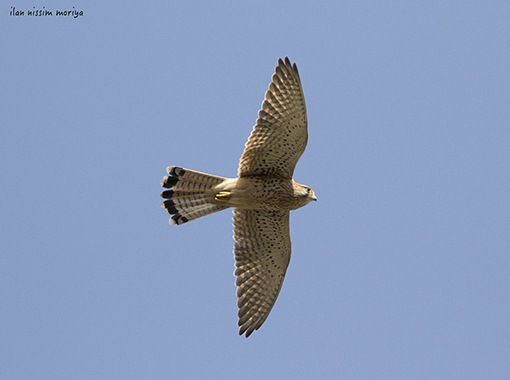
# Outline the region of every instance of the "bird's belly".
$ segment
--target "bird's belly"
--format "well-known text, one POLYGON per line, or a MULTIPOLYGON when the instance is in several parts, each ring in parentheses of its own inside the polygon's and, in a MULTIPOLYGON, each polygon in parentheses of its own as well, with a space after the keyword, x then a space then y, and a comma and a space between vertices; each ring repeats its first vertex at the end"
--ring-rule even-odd
POLYGON ((250 177, 245 178, 240 178, 236 180, 229 180, 216 188, 215 201, 224 205, 244 209, 273 210, 288 210, 297 208, 293 204, 296 200, 293 195, 292 183, 288 180, 270 178, 250 177))

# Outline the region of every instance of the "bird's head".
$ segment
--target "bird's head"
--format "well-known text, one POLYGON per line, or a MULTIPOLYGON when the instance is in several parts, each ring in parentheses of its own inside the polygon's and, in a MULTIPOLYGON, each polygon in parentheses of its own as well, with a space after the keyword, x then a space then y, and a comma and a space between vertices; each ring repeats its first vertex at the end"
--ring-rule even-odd
POLYGON ((301 207, 313 201, 317 201, 317 198, 314 192, 310 187, 303 185, 299 184, 295 184, 295 195, 303 201, 303 204, 298 207, 301 207))
POLYGON ((317 198, 313 190, 309 187, 305 186, 306 190, 306 195, 310 200, 311 201, 317 201, 317 198))

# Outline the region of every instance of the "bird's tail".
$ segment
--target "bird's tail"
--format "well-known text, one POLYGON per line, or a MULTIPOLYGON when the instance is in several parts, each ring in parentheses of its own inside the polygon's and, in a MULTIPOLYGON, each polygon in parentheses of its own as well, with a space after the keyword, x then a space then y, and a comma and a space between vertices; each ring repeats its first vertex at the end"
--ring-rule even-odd
POLYGON ((206 197, 206 192, 216 185, 226 180, 226 178, 210 175, 178 167, 168 167, 167 170, 169 176, 165 176, 160 183, 162 187, 169 189, 161 193, 161 197, 166 199, 160 206, 165 209, 165 214, 173 215, 170 219, 170 225, 180 225, 222 210, 228 208, 210 201, 210 196, 206 197))

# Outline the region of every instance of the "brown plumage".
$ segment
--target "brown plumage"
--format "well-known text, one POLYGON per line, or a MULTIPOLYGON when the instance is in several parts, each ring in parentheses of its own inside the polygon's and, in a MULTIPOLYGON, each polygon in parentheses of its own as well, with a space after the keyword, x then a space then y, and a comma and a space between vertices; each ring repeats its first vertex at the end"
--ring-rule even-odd
POLYGON ((307 121, 305 101, 297 68, 285 57, 285 61, 279 60, 254 127, 239 163, 238 178, 232 179, 214 176, 178 167, 167 167, 168 175, 162 179, 161 185, 170 190, 162 191, 161 196, 166 199, 161 205, 171 217, 171 225, 179 225, 233 206, 235 272, 239 313, 239 334, 247 337, 265 322, 279 294, 291 256, 291 246, 289 226, 289 211, 299 208, 316 199, 314 192, 308 187, 294 182, 292 178, 295 167, 307 144, 307 121))

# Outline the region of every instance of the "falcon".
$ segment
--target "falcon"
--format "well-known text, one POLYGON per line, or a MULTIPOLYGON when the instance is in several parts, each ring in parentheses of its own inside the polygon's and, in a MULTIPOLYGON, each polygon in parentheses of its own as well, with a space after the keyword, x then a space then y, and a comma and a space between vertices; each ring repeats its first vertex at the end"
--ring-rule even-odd
POLYGON ((307 144, 308 139, 306 106, 297 66, 287 59, 279 59, 253 129, 249 137, 239 163, 238 178, 224 178, 174 166, 167 167, 168 174, 160 183, 166 190, 160 194, 164 200, 161 206, 170 217, 170 225, 180 225, 228 208, 233 208, 235 274, 236 278, 239 334, 247 338, 265 322, 278 297, 291 258, 291 243, 289 227, 289 212, 317 200, 313 190, 309 187, 295 182, 292 177, 295 167, 307 144))

